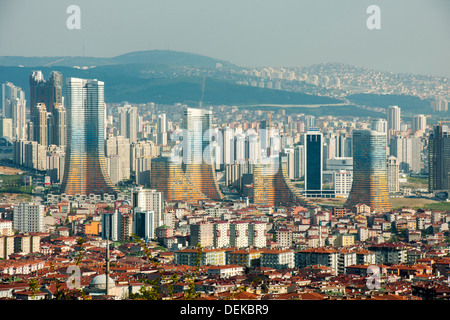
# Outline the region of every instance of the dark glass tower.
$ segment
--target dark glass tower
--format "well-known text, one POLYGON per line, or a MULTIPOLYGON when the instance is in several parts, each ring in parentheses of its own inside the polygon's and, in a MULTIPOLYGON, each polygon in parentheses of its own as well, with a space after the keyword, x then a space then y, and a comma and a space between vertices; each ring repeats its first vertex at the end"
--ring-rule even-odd
POLYGON ((444 127, 440 124, 435 126, 429 137, 428 153, 429 173, 429 191, 431 192, 441 190, 449 190, 450 157, 450 133, 448 127, 444 127))
POLYGON ((307 132, 304 137, 305 153, 305 190, 307 194, 313 191, 321 191, 322 189, 323 151, 323 136, 319 129, 320 128, 309 128, 307 132))

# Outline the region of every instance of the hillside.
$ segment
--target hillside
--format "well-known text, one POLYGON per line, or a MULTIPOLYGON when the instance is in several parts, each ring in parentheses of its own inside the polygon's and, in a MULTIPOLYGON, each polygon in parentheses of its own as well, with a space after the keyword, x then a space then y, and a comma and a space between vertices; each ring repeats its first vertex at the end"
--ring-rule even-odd
MULTIPOLYGON (((133 103, 143 103, 152 102, 166 104, 172 104, 177 102, 196 105, 200 102, 202 95, 203 77, 193 76, 170 77, 158 76, 158 72, 164 73, 168 70, 178 70, 175 66, 139 64, 124 64, 122 65, 110 65, 84 70, 61 66, 56 67, 12 67, 0 66, 0 84, 9 81, 24 89, 27 97, 29 96, 29 76, 33 70, 41 70, 46 80, 51 70, 60 71, 64 77, 94 78, 105 82, 105 101, 110 103, 126 101, 133 103), (151 77, 147 76, 149 71, 157 73, 151 77)), ((239 85, 232 82, 208 77, 205 81, 204 104, 217 104, 239 105, 272 103, 273 104, 330 104, 342 102, 336 99, 293 92, 239 85)))
POLYGON ((103 66, 112 65, 135 64, 139 64, 183 66, 207 68, 215 68, 216 64, 220 64, 224 67, 235 67, 229 62, 212 58, 197 54, 165 50, 150 50, 148 51, 142 51, 132 52, 109 58, 99 57, 60 56, 58 57, 33 57, 11 56, 4 56, 0 57, 0 66, 8 66, 41 67, 46 66, 59 67, 63 66, 67 67, 80 66, 103 66))

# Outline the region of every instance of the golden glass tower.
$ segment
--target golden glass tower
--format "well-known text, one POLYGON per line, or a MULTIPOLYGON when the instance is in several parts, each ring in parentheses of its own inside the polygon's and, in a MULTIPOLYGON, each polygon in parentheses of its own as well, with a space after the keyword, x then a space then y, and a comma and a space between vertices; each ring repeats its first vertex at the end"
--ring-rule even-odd
POLYGON ((209 146, 211 142, 211 132, 212 112, 208 110, 192 108, 186 108, 184 112, 183 121, 183 139, 186 139, 183 148, 183 160, 181 165, 187 180, 201 193, 205 194, 210 200, 219 200, 223 199, 223 195, 219 188, 214 167, 211 162, 212 156, 212 151, 209 146))
POLYGON ((253 166, 253 203, 259 205, 301 205, 307 207, 313 204, 302 196, 299 190, 298 191, 289 178, 287 171, 287 157, 283 155, 260 159, 258 163, 253 166))
POLYGON ((386 134, 370 130, 353 130, 353 148, 354 152, 353 159, 353 179, 352 188, 346 203, 345 207, 352 207, 358 204, 365 204, 370 207, 372 211, 380 211, 385 212, 391 210, 392 206, 389 200, 389 192, 387 178, 386 145, 386 134))
POLYGON ((112 183, 107 173, 105 153, 104 147, 105 141, 104 123, 105 119, 104 88, 104 83, 97 80, 89 80, 74 78, 67 78, 67 143, 64 174, 61 189, 61 193, 76 195, 101 194, 105 193, 116 194, 117 190, 112 183))

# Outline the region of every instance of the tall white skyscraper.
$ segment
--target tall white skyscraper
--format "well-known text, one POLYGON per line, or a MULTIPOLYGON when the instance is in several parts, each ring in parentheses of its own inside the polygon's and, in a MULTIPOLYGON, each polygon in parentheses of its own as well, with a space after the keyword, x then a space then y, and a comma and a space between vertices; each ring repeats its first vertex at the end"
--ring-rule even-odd
POLYGON ((11 82, 7 82, 2 85, 2 113, 3 117, 12 120, 12 128, 11 138, 16 139, 26 139, 26 106, 25 93, 20 87, 14 86, 11 82))
POLYGON ((119 116, 119 134, 125 138, 129 139, 130 143, 137 141, 138 131, 138 116, 137 107, 133 107, 130 105, 126 105, 118 108, 119 116))
POLYGON ((419 131, 424 132, 425 132, 426 128, 426 116, 422 114, 417 114, 419 115, 414 115, 412 123, 412 131, 415 132, 419 131))
POLYGON ((401 129, 401 109, 397 106, 389 106, 388 110, 387 111, 387 129, 389 130, 400 131, 401 129))

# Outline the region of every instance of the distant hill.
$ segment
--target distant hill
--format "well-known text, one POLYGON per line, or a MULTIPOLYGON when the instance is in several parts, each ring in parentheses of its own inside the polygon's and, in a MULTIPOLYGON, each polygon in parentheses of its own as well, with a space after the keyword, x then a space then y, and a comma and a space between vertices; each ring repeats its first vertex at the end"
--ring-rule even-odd
POLYGON ((33 57, 11 56, 4 56, 0 57, 0 66, 25 66, 23 67, 64 66, 70 67, 77 66, 101 66, 127 64, 143 64, 158 65, 199 67, 206 68, 215 68, 218 63, 223 67, 236 67, 229 62, 197 54, 182 52, 167 50, 150 50, 148 51, 142 51, 132 52, 109 58, 69 56, 49 57, 33 57))
POLYGON ((429 99, 422 99, 419 97, 404 95, 384 94, 355 94, 347 97, 349 101, 358 105, 363 105, 372 107, 383 108, 387 108, 392 105, 396 105, 400 107, 403 114, 419 114, 426 113, 430 114, 434 112, 431 108, 429 99))
MULTIPOLYGON (((105 101, 109 103, 126 101, 133 103, 143 103, 152 102, 166 104, 172 104, 177 102, 196 105, 200 102, 202 95, 203 77, 188 76, 173 78, 161 77, 145 78, 142 73, 161 69, 167 71, 170 66, 142 64, 119 64, 115 65, 107 65, 85 70, 62 66, 46 67, 22 67, 0 66, 0 84, 9 81, 24 89, 28 100, 29 94, 29 76, 33 70, 41 70, 47 79, 51 70, 62 72, 64 78, 71 77, 76 77, 92 79, 98 79, 105 82, 105 101)), ((206 78, 203 104, 220 104, 235 105, 268 104, 331 104, 343 102, 336 99, 293 92, 240 85, 232 82, 210 78, 206 78)))

